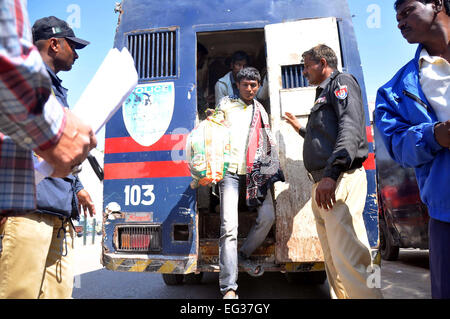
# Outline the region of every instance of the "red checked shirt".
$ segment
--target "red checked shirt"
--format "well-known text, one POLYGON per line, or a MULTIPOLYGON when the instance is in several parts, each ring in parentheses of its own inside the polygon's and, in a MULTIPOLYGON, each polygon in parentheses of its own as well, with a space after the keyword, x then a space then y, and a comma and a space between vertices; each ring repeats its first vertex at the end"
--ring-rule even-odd
POLYGON ((34 171, 31 150, 38 148, 44 150, 54 145, 59 139, 65 124, 65 117, 63 108, 51 94, 51 84, 50 79, 39 53, 32 44, 30 27, 27 13, 25 0, 0 0, 0 148, 0 214, 5 215, 19 214, 36 208, 36 200, 34 178, 34 171))

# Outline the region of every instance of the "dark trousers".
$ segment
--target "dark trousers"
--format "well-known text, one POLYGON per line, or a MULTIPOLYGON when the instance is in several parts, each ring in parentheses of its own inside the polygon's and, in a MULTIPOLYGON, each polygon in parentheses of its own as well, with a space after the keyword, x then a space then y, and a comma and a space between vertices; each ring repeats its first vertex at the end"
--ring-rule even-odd
POLYGON ((430 218, 429 223, 429 247, 430 269, 431 281, 432 299, 450 299, 450 223, 444 222, 430 218))

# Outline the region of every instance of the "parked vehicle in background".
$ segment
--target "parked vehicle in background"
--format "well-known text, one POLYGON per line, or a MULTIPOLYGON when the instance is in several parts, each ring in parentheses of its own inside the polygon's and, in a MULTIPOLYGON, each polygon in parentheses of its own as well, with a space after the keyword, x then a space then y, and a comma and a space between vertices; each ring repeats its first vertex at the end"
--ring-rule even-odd
POLYGON ((81 216, 79 221, 74 220, 73 223, 77 237, 82 237, 85 231, 88 236, 88 234, 92 234, 94 231, 94 223, 95 225, 95 234, 98 235, 102 235, 102 222, 97 220, 93 218, 88 218, 86 221, 86 225, 84 216, 81 216))
POLYGON ((426 206, 421 200, 414 170, 413 168, 404 168, 391 159, 376 127, 374 127, 376 163, 377 186, 379 217, 380 239, 380 247, 381 257, 386 260, 395 260, 399 257, 399 248, 413 248, 428 249, 428 222, 429 218, 426 206))
POLYGON ((75 225, 75 224, 74 222, 75 228, 75 230, 77 237, 81 237, 83 236, 83 232, 84 228, 82 225, 75 225))

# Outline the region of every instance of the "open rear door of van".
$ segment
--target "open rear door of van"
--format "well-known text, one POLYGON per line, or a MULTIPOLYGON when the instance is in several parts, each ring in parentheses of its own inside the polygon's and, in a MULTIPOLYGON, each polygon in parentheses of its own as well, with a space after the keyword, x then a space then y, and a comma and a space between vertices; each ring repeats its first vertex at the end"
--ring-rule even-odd
POLYGON ((276 262, 281 263, 324 262, 323 254, 317 233, 310 200, 312 183, 309 179, 303 163, 303 138, 288 124, 281 118, 287 111, 297 116, 303 126, 306 126, 309 113, 314 101, 316 87, 309 86, 302 74, 303 68, 302 53, 319 44, 326 44, 334 50, 338 57, 338 67, 341 71, 342 62, 338 28, 336 18, 317 18, 269 25, 265 26, 265 34, 267 50, 267 61, 272 127, 278 141, 281 166, 287 182, 275 184, 276 214, 276 262))

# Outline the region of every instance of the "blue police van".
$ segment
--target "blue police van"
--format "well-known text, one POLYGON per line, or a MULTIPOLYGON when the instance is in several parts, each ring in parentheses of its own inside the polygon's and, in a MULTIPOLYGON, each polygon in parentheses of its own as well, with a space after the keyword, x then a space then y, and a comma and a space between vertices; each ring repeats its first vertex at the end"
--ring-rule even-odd
MULTIPOLYGON (((119 49, 126 47, 133 56, 140 83, 106 127, 104 167, 103 247, 102 260, 104 267, 113 271, 156 272, 163 274, 164 282, 171 285, 199 279, 203 272, 218 272, 218 243, 220 223, 219 200, 211 190, 202 193, 190 187, 191 178, 185 151, 187 134, 199 123, 203 107, 214 107, 214 83, 231 69, 229 59, 234 51, 245 51, 250 57, 250 64, 261 71, 268 91, 267 99, 261 101, 268 111, 273 131, 277 138, 280 160, 287 182, 277 182, 273 189, 277 220, 265 241, 250 257, 264 264, 265 271, 277 271, 290 274, 309 274, 313 281, 321 282, 325 281, 324 260, 309 200, 312 184, 302 162, 303 139, 281 118, 286 111, 295 114, 305 126, 315 93, 315 87, 309 86, 302 74, 303 64, 301 53, 320 43, 328 44, 338 54, 338 69, 354 74, 362 88, 370 152, 368 160, 364 164, 368 180, 368 191, 364 216, 370 244, 375 250, 378 245, 378 214, 373 143, 362 69, 351 18, 347 2, 343 0, 328 1, 306 0, 192 0, 162 1, 148 0, 123 0, 117 8, 119 15, 114 45, 119 49)), ((246 237, 256 215, 242 204, 239 214, 239 244, 246 237)))

